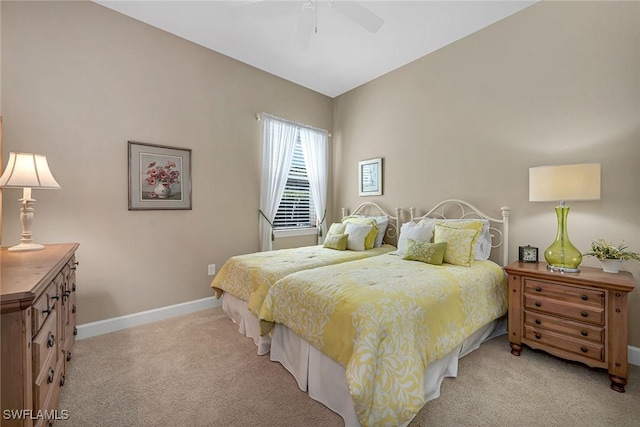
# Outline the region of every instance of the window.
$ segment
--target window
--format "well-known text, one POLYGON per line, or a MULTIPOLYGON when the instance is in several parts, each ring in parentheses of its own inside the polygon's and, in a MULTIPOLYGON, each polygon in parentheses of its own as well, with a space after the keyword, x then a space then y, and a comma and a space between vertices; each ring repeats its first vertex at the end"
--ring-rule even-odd
POLYGON ((300 228, 315 227, 316 223, 316 218, 307 170, 302 148, 300 136, 298 132, 296 140, 292 162, 281 201, 278 208, 273 224, 275 230, 280 230, 290 228, 300 228))

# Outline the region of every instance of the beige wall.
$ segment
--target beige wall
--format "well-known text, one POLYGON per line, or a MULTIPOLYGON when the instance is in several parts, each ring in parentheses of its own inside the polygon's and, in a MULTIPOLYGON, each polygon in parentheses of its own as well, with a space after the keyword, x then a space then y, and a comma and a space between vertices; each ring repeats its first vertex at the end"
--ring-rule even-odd
MULTIPOLYGON (((215 263, 220 267, 229 256, 258 250, 258 224, 260 151, 260 123, 255 120, 256 113, 265 112, 325 129, 332 129, 332 103, 331 99, 89 2, 2 2, 2 102, 4 121, 4 154, 17 150, 47 154, 51 170, 63 189, 34 191, 37 202, 33 230, 37 242, 79 241, 79 324, 212 296, 206 264, 215 263), (127 211, 127 144, 128 140, 192 148, 193 211, 127 211)), ((3 246, 19 243, 18 189, 4 192, 3 246)))
MULTIPOLYGON (((355 205, 362 199, 357 197, 357 161, 384 156, 384 195, 376 200, 388 208, 414 206, 423 212, 438 201, 448 198, 463 198, 499 218, 501 205, 512 207, 510 260, 517 260, 517 245, 531 244, 543 250, 554 240, 557 225, 553 203, 532 203, 528 201, 528 167, 540 165, 591 162, 602 163, 602 200, 593 202, 573 202, 569 222, 569 237, 580 250, 587 251, 591 240, 603 237, 616 243, 623 239, 634 251, 640 251, 640 3, 612 2, 542 2, 479 32, 341 96, 334 100, 334 206, 355 205)), ((630 295, 630 345, 640 346, 640 287, 630 295)), ((638 288, 640 262, 625 262, 625 268, 633 272, 638 288)), ((599 266, 595 260, 587 257, 582 265, 599 266)))

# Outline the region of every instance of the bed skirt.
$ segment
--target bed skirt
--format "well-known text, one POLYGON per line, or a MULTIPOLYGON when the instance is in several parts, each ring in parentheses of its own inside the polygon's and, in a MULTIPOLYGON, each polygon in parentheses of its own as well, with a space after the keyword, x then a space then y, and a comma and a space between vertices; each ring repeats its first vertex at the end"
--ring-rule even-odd
MULTIPOLYGON (((321 403, 344 418, 345 427, 360 427, 345 377, 345 369, 337 362, 322 353, 284 325, 276 324, 270 336, 261 337, 259 333, 259 321, 248 309, 247 302, 225 293, 222 303, 222 309, 239 327, 239 332, 252 339, 257 347, 259 356, 270 352, 270 359, 280 363, 292 374, 301 390, 308 392, 309 397, 321 403)), ((484 326, 469 337, 457 348, 446 356, 430 364, 424 375, 425 402, 440 397, 440 387, 444 378, 457 376, 459 359, 477 349, 485 341, 506 333, 506 316, 484 326)))
POLYGON ((222 299, 222 311, 235 323, 239 326, 239 332, 244 335, 252 339, 258 348, 258 355, 263 355, 269 353, 271 345, 271 336, 261 337, 258 318, 249 311, 247 302, 240 299, 226 292, 222 299))
MULTIPOLYGON (((322 353, 287 327, 277 324, 272 332, 270 360, 279 362, 294 376, 300 389, 308 392, 309 397, 323 404, 343 418, 346 427, 356 427, 360 426, 345 378, 345 369, 337 362, 322 353)), ((458 370, 458 360, 466 355, 479 348, 480 344, 492 338, 506 333, 506 318, 503 317, 483 327, 468 338, 457 348, 446 356, 430 364, 425 372, 424 381, 426 402, 440 397, 440 387, 444 377, 456 377, 458 370)))

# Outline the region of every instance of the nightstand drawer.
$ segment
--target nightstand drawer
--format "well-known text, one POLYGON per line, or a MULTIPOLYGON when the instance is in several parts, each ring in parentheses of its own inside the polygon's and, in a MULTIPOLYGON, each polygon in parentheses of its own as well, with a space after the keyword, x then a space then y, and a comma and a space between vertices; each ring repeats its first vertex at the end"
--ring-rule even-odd
POLYGON ((524 298, 524 308, 560 316, 570 319, 586 322, 597 325, 604 325, 604 307, 595 307, 587 305, 576 304, 572 302, 542 297, 543 296, 532 295, 525 293, 524 298))
POLYGON ((525 310, 524 315, 524 321, 525 325, 538 329, 543 329, 555 332, 561 335, 571 337, 577 339, 591 341, 598 344, 604 344, 605 340, 604 328, 554 317, 549 316, 539 313, 525 310))
POLYGON ((543 329, 525 325, 524 332, 524 338, 532 344, 539 343, 542 345, 555 348, 573 353, 577 355, 598 361, 604 361, 604 346, 586 341, 572 339, 543 329))
POLYGON ((528 294, 575 303, 604 308, 605 298, 605 293, 599 290, 595 290, 563 285, 530 279, 525 279, 525 287, 524 292, 528 294))

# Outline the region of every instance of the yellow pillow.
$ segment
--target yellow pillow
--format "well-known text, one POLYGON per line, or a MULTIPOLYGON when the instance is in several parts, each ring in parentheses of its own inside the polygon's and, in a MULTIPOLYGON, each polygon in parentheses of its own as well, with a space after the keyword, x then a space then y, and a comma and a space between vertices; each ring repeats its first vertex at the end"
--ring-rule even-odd
POLYGON ((473 242, 475 237, 479 234, 479 230, 460 228, 454 228, 447 225, 436 224, 434 231, 434 243, 446 242, 447 243, 444 255, 443 261, 450 264, 465 266, 470 266, 473 256, 473 242))
POLYGON ((360 225, 371 225, 372 228, 365 238, 365 249, 373 249, 378 230, 378 226, 375 218, 366 218, 352 217, 348 217, 343 220, 343 223, 352 223, 360 225))
POLYGON ((327 233, 327 235, 336 234, 344 234, 346 224, 342 223, 333 223, 330 227, 327 233))
POLYGON ((348 234, 329 234, 325 239, 323 246, 324 248, 328 248, 342 251, 346 250, 348 241, 348 234))
POLYGON ((473 239, 471 247, 471 260, 474 260, 476 257, 476 245, 477 241, 481 234, 480 232, 484 226, 484 222, 480 220, 467 220, 451 221, 440 219, 436 219, 436 224, 444 225, 451 228, 466 229, 476 230, 476 233, 473 239))

